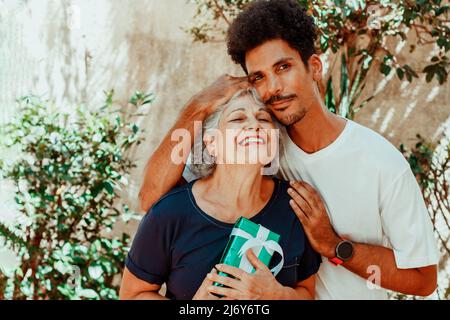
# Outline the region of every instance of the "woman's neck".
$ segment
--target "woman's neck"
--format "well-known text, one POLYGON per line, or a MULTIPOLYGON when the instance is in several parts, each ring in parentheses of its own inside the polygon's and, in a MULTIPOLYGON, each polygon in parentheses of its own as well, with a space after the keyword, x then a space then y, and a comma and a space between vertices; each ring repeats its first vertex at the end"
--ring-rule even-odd
POLYGON ((200 180, 196 190, 198 195, 197 204, 204 207, 204 211, 221 221, 232 222, 236 221, 239 217, 243 216, 247 218, 251 218, 263 209, 271 197, 274 189, 274 184, 272 179, 261 174, 261 167, 253 165, 218 165, 213 173, 210 177, 200 180))

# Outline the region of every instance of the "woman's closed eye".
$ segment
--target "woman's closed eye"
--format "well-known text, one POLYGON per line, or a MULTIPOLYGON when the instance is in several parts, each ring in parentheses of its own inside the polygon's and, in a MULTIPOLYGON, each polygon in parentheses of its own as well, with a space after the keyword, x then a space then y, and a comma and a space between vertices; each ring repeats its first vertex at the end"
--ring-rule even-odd
POLYGON ((232 122, 240 122, 245 120, 245 117, 235 117, 237 118, 233 118, 229 121, 232 122))

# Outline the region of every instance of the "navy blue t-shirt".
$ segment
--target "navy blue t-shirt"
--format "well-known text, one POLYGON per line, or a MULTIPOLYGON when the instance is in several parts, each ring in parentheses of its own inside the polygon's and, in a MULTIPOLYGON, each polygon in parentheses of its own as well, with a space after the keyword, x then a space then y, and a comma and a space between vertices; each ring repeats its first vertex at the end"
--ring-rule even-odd
MULTIPOLYGON (((199 208, 192 193, 192 187, 196 180, 186 185, 174 189, 154 204, 147 214, 143 217, 126 260, 126 266, 130 272, 140 279, 149 283, 158 285, 166 283, 167 287, 166 297, 172 299, 192 299, 206 276, 219 261, 228 241, 233 225, 228 223, 222 222, 208 215, 199 208)), ((290 185, 286 182, 274 178, 275 184, 274 191, 269 201, 263 209, 250 220, 267 228, 280 235, 280 244, 284 253, 284 266, 276 278, 283 286, 295 287, 297 282, 307 279, 318 271, 321 261, 321 256, 313 250, 304 232, 302 225, 289 204, 290 196, 286 193, 290 185)))

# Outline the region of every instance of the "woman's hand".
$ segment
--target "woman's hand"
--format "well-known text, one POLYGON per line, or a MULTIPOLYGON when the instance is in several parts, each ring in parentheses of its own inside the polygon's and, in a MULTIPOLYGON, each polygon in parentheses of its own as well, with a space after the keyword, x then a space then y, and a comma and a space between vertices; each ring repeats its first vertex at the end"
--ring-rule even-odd
POLYGON ((205 118, 216 111, 218 107, 224 104, 231 99, 234 94, 240 90, 248 88, 251 86, 247 77, 235 77, 228 75, 222 75, 213 83, 192 97, 186 108, 191 112, 202 113, 205 118))
POLYGON ((220 283, 230 288, 228 288, 213 286, 208 287, 209 292, 224 296, 230 299, 245 300, 269 300, 276 299, 280 293, 284 291, 284 287, 277 281, 267 266, 262 263, 250 249, 247 253, 248 259, 257 271, 252 274, 250 274, 238 268, 226 265, 217 265, 216 268, 220 271, 224 272, 234 277, 235 279, 228 277, 219 276, 218 274, 209 274, 208 276, 211 281, 220 283))
MULTIPOLYGON (((207 275, 199 288, 193 298, 193 300, 218 300, 219 298, 209 293, 208 288, 208 287, 213 285, 213 281, 210 280, 208 276, 207 275)), ((217 274, 217 273, 214 268, 209 275, 212 274, 217 274)))

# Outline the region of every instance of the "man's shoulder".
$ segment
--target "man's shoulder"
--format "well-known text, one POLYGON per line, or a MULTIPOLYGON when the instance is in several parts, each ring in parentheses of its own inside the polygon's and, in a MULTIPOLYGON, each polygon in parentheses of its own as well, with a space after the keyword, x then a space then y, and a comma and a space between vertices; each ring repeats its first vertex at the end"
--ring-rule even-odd
POLYGON ((353 121, 349 120, 349 123, 352 127, 351 137, 348 141, 351 149, 363 157, 367 164, 382 170, 403 170, 409 167, 409 165, 402 153, 389 141, 383 136, 374 130, 353 121))

